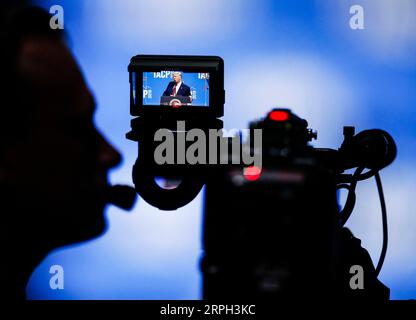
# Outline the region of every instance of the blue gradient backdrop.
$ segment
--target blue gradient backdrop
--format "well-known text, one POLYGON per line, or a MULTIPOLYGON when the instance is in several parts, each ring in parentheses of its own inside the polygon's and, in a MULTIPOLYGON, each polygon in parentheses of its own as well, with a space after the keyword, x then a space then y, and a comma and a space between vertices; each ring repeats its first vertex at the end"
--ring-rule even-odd
MULTIPOLYGON (((416 153, 416 2, 411 0, 297 1, 200 0, 152 1, 115 0, 61 1, 55 0, 38 3, 48 10, 52 4, 61 4, 65 11, 65 28, 69 36, 69 43, 98 101, 96 124, 124 155, 124 163, 110 174, 112 183, 129 183, 131 169, 136 156, 137 146, 123 137, 129 129, 129 92, 127 67, 130 57, 136 54, 174 54, 219 55, 225 59, 226 102, 224 119, 226 128, 245 128, 249 120, 260 117, 273 106, 289 106, 319 132, 317 146, 338 147, 342 140, 342 125, 355 125, 357 129, 382 128, 392 133, 398 145, 398 159, 382 173, 389 217, 390 244, 380 279, 391 288, 391 298, 400 299, 416 298, 416 215, 414 201, 416 186, 416 171, 414 164, 416 153), (352 30, 349 26, 349 7, 358 3, 364 7, 365 30, 352 30)), ((197 299, 201 297, 201 279, 197 264, 201 253, 201 207, 203 198, 200 194, 191 204, 173 213, 161 212, 140 200, 132 213, 125 213, 114 207, 107 208, 108 231, 98 239, 52 252, 34 272, 27 289, 31 299, 197 299), (49 267, 54 264, 61 264, 65 271, 65 290, 49 290, 49 267)), ((381 218, 377 192, 373 181, 364 181, 358 187, 358 203, 348 225, 362 241, 376 263, 381 249, 381 218)))

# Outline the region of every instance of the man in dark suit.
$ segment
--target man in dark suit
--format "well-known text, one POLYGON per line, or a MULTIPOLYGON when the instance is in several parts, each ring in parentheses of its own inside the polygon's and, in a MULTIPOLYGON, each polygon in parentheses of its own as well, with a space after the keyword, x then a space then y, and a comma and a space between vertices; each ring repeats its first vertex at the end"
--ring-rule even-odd
POLYGON ((173 81, 169 82, 169 83, 163 94, 163 96, 181 96, 188 97, 190 98, 190 102, 192 102, 192 97, 190 89, 190 87, 183 83, 182 78, 182 73, 180 72, 174 72, 173 75, 173 81))

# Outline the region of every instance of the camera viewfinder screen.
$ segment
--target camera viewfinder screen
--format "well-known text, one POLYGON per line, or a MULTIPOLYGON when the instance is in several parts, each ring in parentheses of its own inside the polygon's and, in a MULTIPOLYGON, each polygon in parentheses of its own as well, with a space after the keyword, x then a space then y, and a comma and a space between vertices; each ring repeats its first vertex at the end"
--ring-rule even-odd
POLYGON ((188 106, 197 107, 209 107, 209 83, 210 73, 189 72, 183 72, 179 70, 148 72, 143 72, 143 81, 142 86, 143 90, 142 94, 143 100, 142 99, 143 105, 168 105, 174 107, 188 106))

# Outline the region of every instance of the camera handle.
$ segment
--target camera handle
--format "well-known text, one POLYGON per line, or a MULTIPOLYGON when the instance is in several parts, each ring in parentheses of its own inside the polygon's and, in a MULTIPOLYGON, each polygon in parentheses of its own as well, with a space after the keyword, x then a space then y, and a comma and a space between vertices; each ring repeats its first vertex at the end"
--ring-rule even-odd
POLYGON ((188 173, 183 173, 181 176, 181 182, 175 189, 164 189, 157 184, 155 180, 156 177, 154 172, 147 167, 142 160, 139 152, 139 155, 133 167, 132 174, 136 192, 149 204, 163 210, 172 211, 184 206, 193 200, 200 192, 204 184, 204 179, 199 175, 188 173))
POLYGON ((151 118, 140 117, 131 120, 132 131, 126 134, 127 139, 139 142, 139 148, 138 157, 133 167, 132 176, 136 191, 147 203, 160 209, 169 211, 177 209, 184 206, 190 202, 198 195, 205 183, 207 174, 206 169, 198 166, 180 165, 163 165, 157 166, 154 162, 154 150, 157 145, 154 140, 155 133, 158 129, 165 128, 173 132, 177 132, 177 121, 185 121, 187 125, 186 130, 197 128, 206 131, 212 129, 221 130, 223 126, 222 120, 214 118, 210 119, 203 118, 201 119, 189 117, 178 118, 168 117, 159 117, 151 118), (164 178, 166 172, 170 176, 180 177, 181 183, 174 189, 165 189, 158 185, 155 178, 160 176, 164 178), (188 125, 192 122, 192 126, 188 125))

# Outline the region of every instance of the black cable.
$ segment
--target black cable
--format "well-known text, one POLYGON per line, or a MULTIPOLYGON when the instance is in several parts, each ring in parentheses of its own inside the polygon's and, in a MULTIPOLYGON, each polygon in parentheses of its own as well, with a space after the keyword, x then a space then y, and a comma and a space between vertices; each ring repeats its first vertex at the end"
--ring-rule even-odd
POLYGON ((337 190, 343 189, 347 189, 348 193, 346 201, 343 208, 340 212, 340 215, 339 222, 342 227, 346 222, 350 216, 354 208, 356 200, 355 188, 353 188, 353 186, 346 184, 340 184, 338 185, 337 186, 337 190))
POLYGON ((388 232, 387 213, 383 190, 380 176, 378 171, 372 169, 362 175, 363 167, 357 168, 353 175, 340 175, 340 181, 345 182, 350 182, 350 185, 344 183, 337 186, 337 189, 345 188, 349 191, 346 202, 340 216, 340 223, 342 227, 347 221, 352 213, 356 198, 355 191, 356 186, 357 182, 368 178, 374 175, 379 195, 382 214, 382 219, 383 237, 382 248, 379 260, 376 267, 376 276, 378 276, 382 268, 385 258, 387 250, 388 244, 388 232))
POLYGON ((383 239, 382 248, 379 260, 377 264, 376 271, 376 277, 378 276, 380 272, 384 262, 387 250, 388 242, 388 232, 387 217, 387 213, 384 196, 382 186, 381 180, 378 171, 374 176, 375 176, 375 178, 379 195, 382 214, 383 234, 383 239))
POLYGON ((353 175, 349 174, 340 174, 338 178, 339 180, 339 182, 345 182, 349 183, 356 182, 360 181, 365 180, 374 176, 378 171, 377 171, 374 169, 370 169, 370 170, 362 174, 360 172, 359 174, 355 173, 353 175))
POLYGON ((346 202, 343 209, 340 213, 340 217, 339 221, 341 226, 344 226, 347 221, 350 217, 354 208, 356 200, 356 196, 355 191, 357 184, 358 180, 356 179, 355 178, 361 175, 361 174, 364 169, 363 167, 358 167, 352 176, 353 178, 349 186, 347 188, 345 184, 340 184, 341 188, 345 188, 349 190, 346 202))
POLYGON ((370 169, 370 170, 362 174, 357 175, 359 176, 353 177, 358 181, 360 181, 365 180, 372 177, 373 176, 377 173, 378 173, 378 171, 374 169, 370 169))

